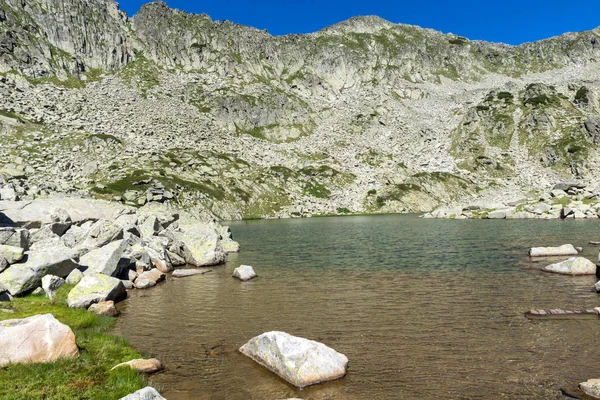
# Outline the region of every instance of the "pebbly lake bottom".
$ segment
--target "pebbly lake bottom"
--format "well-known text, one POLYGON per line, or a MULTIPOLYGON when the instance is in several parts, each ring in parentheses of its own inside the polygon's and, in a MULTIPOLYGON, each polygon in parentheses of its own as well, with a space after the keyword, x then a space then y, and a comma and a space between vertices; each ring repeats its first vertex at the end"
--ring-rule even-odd
POLYGON ((469 220, 465 221, 421 219, 413 215, 389 215, 266 221, 230 222, 235 239, 241 243, 241 253, 230 255, 226 265, 214 267, 211 274, 169 280, 147 291, 134 291, 122 305, 115 332, 128 338, 137 349, 161 359, 167 370, 150 378, 166 399, 281 399, 291 397, 310 399, 564 399, 561 390, 591 378, 600 378, 600 320, 570 320, 530 321, 523 314, 531 308, 589 309, 600 305, 600 297, 593 289, 596 278, 555 275, 539 271, 549 260, 532 261, 527 255, 528 247, 569 243, 584 247, 583 255, 596 262, 599 248, 586 244, 591 240, 600 240, 600 220, 577 221, 469 220), (273 329, 325 343, 350 359, 347 377, 300 391, 236 351, 251 338, 273 329), (232 270, 241 264, 252 265, 260 277, 243 283, 231 277, 232 270))

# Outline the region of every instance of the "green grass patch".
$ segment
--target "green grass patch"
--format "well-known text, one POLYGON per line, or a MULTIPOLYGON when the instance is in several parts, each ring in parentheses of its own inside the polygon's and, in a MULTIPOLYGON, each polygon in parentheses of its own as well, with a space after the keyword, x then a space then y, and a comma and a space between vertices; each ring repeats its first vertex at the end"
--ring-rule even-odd
POLYGON ((0 368, 0 398, 8 400, 34 399, 114 399, 122 397, 148 385, 146 378, 134 371, 127 368, 110 371, 112 367, 119 363, 142 357, 125 339, 108 333, 115 321, 112 317, 99 316, 84 310, 71 309, 66 304, 66 296, 73 286, 65 285, 58 291, 54 301, 49 301, 44 295, 19 298, 10 303, 0 303, 0 308, 13 310, 13 313, 0 312, 0 320, 23 318, 40 314, 52 313, 59 321, 69 326, 75 334, 81 357, 73 360, 62 360, 52 363, 43 364, 39 363, 10 365, 0 368))
POLYGON ((319 198, 327 199, 331 196, 331 191, 326 187, 324 185, 317 182, 310 182, 305 185, 303 191, 303 195, 307 196, 308 195, 313 196, 319 198))

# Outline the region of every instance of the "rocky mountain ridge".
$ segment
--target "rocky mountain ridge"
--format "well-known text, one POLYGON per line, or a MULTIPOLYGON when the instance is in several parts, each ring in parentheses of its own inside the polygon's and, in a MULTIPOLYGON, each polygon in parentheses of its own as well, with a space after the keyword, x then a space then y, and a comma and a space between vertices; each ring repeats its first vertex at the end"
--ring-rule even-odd
POLYGON ((0 0, 0 169, 2 198, 46 196, 56 191, 113 199, 137 206, 150 201, 168 201, 222 219, 354 213, 424 211, 472 199, 497 203, 547 191, 559 180, 571 178, 594 182, 600 138, 600 29, 514 46, 482 42, 408 25, 396 25, 376 17, 357 17, 309 35, 270 36, 267 32, 172 9, 162 2, 149 3, 129 19, 112 0, 0 0))

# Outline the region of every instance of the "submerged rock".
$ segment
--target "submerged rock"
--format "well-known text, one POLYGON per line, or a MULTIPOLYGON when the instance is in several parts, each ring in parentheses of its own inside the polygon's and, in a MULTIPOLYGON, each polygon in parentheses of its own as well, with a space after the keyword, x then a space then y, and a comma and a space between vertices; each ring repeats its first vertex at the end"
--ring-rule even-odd
POLYGON ((529 254, 532 257, 562 256, 578 255, 578 252, 572 244, 566 244, 558 247, 534 247, 530 249, 529 254))
POLYGON ((568 275, 595 275, 597 268, 595 264, 586 258, 580 257, 572 257, 567 260, 557 263, 546 266, 542 268, 543 271, 556 273, 568 275))
POLYGON ((72 308, 88 308, 91 304, 109 300, 118 301, 126 296, 126 290, 123 284, 119 279, 100 274, 86 276, 72 289, 67 298, 68 305, 72 308))
POLYGON ((243 281, 246 281, 256 277, 256 274, 252 267, 247 265, 241 265, 241 266, 235 269, 232 276, 239 279, 243 281))
POLYGON ((348 361, 346 356, 321 343, 314 341, 290 335, 284 332, 272 331, 253 338, 239 349, 239 351, 294 385, 301 388, 327 381, 338 379, 345 375, 348 361))
POLYGON ((178 269, 173 272, 172 277, 179 278, 205 274, 213 271, 211 270, 210 270, 188 269, 178 269))
POLYGON ((62 358, 77 358, 79 354, 74 334, 68 326, 61 323, 51 314, 45 314, 22 319, 4 320, 0 325, 0 367, 12 363, 43 363, 52 362, 62 358))
POLYGON ((122 367, 128 367, 138 372, 145 373, 154 373, 162 370, 163 366, 161 362, 157 359, 153 358, 154 359, 136 359, 126 362, 121 363, 115 366, 110 370, 113 370, 122 367))

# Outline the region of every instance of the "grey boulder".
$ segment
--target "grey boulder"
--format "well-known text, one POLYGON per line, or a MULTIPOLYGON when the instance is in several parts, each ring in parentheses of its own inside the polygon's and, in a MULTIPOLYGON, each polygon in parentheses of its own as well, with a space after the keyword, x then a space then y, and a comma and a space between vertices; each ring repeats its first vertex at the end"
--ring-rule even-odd
POLYGON ((551 264, 542 268, 543 271, 562 274, 569 275, 595 275, 597 268, 595 264, 586 258, 582 257, 573 257, 558 263, 551 264))
POLYGON ((126 240, 118 240, 102 247, 91 251, 81 257, 79 263, 83 268, 83 275, 89 275, 99 273, 109 276, 116 276, 120 274, 119 265, 120 259, 128 245, 126 240))
POLYGON ((294 385, 301 388, 323 382, 342 378, 346 373, 348 357, 321 343, 314 341, 290 335, 284 332, 272 331, 253 338, 240 348, 239 351, 294 385))
POLYGON ((203 266, 208 266, 220 264, 224 262, 226 257, 223 249, 220 243, 220 238, 213 228, 201 224, 180 226, 179 231, 173 233, 174 237, 185 244, 183 258, 187 263, 198 267, 203 266))
POLYGON ((120 400, 167 400, 161 396, 157 390, 153 388, 148 386, 133 393, 121 398, 120 400))
POLYGON ((71 285, 75 285, 79 283, 83 277, 84 276, 80 269, 75 269, 67 276, 66 281, 66 283, 71 285))
POLYGON ((88 308, 92 304, 109 300, 118 301, 126 296, 126 290, 124 285, 119 279, 101 274, 93 274, 95 275, 84 276, 82 280, 72 289, 67 298, 68 306, 72 308, 88 308))
POLYGON ((4 245, 0 245, 0 259, 3 258, 7 260, 8 264, 13 264, 23 259, 24 254, 25 250, 23 248, 14 246, 4 245))

